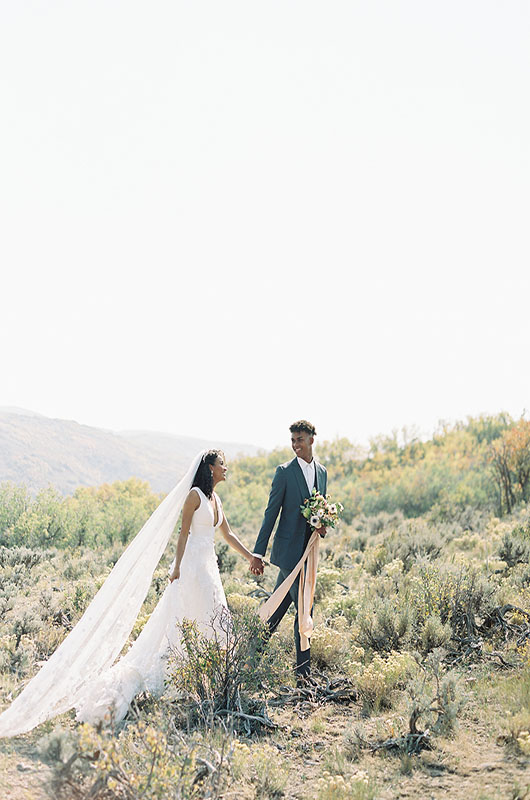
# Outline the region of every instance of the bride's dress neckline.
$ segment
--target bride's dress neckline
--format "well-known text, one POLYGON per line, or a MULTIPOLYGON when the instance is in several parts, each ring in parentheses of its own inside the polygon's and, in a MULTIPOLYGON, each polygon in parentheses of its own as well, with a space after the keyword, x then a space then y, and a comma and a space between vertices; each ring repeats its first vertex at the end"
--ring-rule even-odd
POLYGON ((191 490, 197 490, 200 498, 205 500, 210 508, 212 512, 213 522, 213 529, 217 528, 222 520, 220 509, 220 500, 218 496, 215 491, 211 492, 215 502, 215 512, 213 505, 211 501, 202 489, 198 486, 194 486, 191 490), (217 515, 217 521, 216 518, 216 513, 217 515))

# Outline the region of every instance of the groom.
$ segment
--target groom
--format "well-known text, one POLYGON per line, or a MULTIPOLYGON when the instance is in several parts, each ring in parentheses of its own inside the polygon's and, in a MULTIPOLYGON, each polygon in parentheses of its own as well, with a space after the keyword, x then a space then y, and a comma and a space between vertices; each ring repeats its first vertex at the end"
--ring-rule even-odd
MULTIPOLYGON (((272 563, 280 568, 275 589, 283 582, 301 558, 311 535, 311 528, 301 513, 301 506, 306 498, 310 497, 313 488, 325 495, 327 486, 327 470, 313 458, 312 448, 316 431, 314 426, 306 420, 300 420, 290 426, 292 448, 296 454, 294 459, 277 467, 260 531, 254 549, 250 570, 257 575, 262 574, 264 567, 263 560, 274 525, 281 509, 280 519, 273 541, 270 559, 272 563)), ((297 682, 302 683, 310 676, 310 650, 301 651, 298 618, 298 593, 299 577, 297 577, 286 597, 268 620, 270 634, 275 631, 293 601, 296 609, 294 628, 297 661, 296 666, 297 682)), ((326 534, 325 527, 318 530, 322 537, 326 534)))

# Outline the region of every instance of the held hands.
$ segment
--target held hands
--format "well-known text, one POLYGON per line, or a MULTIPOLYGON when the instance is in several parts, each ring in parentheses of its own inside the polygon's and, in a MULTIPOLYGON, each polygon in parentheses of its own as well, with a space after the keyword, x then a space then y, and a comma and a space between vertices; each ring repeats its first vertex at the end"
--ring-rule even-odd
POLYGON ((327 530, 325 526, 321 526, 318 530, 318 532, 321 538, 323 538, 326 536, 327 530))
POLYGON ((262 575, 264 571, 264 563, 262 559, 254 555, 249 562, 249 568, 253 575, 262 575))

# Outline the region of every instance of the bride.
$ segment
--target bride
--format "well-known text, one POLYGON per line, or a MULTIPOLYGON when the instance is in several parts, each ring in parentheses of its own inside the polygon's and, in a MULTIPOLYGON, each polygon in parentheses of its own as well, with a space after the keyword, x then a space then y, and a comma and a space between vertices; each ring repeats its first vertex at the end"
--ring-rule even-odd
POLYGON ((226 478, 227 467, 222 450, 207 450, 197 455, 184 477, 159 506, 127 548, 73 630, 16 699, 0 716, 0 736, 13 736, 30 730, 48 718, 75 707, 78 720, 95 724, 103 720, 118 722, 124 717, 134 696, 144 689, 158 696, 163 692, 167 657, 171 651, 180 651, 179 623, 184 619, 193 619, 202 633, 211 636, 226 602, 214 549, 214 532, 219 529, 227 542, 250 562, 253 555, 230 529, 215 487, 226 478), (155 569, 182 510, 182 523, 168 585, 140 635, 124 656, 114 663, 131 631, 149 587, 155 569))

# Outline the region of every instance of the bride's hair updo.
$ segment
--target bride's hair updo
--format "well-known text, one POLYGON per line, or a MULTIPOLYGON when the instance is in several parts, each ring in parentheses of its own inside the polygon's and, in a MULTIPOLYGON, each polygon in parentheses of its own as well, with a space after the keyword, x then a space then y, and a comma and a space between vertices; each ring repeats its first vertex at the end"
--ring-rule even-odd
POLYGON ((192 488, 197 487, 211 500, 213 491, 213 476, 210 467, 214 465, 217 457, 221 457, 224 462, 225 458, 223 451, 215 449, 211 449, 206 452, 203 457, 195 474, 192 484, 192 488))

